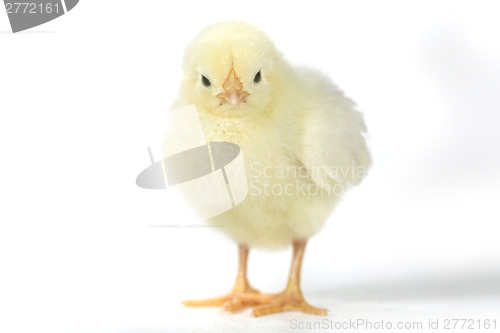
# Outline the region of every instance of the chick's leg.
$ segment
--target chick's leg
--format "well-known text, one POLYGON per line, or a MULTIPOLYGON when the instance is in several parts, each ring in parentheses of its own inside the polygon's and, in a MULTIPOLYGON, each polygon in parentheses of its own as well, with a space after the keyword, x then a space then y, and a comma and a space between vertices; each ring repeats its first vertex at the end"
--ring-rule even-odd
POLYGON ((202 300, 186 301, 183 302, 184 305, 190 307, 223 307, 223 309, 230 312, 234 312, 249 306, 253 306, 269 302, 272 297, 271 295, 267 295, 261 294, 250 286, 247 277, 247 264, 249 248, 245 245, 241 244, 239 246, 239 261, 237 277, 233 288, 231 292, 225 296, 202 300))
POLYGON ((300 280, 301 266, 304 252, 307 240, 299 240, 293 242, 293 258, 288 283, 284 291, 276 296, 267 304, 256 307, 253 311, 253 315, 257 317, 259 316, 282 312, 286 310, 294 310, 317 315, 326 315, 328 310, 314 307, 307 303, 303 297, 300 287, 300 280))

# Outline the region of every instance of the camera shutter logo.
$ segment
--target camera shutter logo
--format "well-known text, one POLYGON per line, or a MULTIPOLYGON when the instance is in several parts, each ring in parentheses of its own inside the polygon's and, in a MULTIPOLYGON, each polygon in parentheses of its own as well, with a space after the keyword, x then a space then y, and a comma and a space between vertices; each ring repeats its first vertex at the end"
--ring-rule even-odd
POLYGON ((63 15, 75 7, 79 0, 25 0, 24 2, 21 0, 4 0, 5 7, 13 33, 29 29, 40 25, 55 19, 63 15))

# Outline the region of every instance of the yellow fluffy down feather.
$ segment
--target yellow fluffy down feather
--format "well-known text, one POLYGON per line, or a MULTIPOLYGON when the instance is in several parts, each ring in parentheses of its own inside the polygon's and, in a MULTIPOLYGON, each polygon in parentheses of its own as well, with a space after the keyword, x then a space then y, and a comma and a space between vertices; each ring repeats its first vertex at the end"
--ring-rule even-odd
POLYGON ((321 230, 337 202, 348 187, 359 183, 365 175, 370 163, 370 158, 363 135, 365 126, 361 113, 354 109, 354 103, 339 90, 328 77, 317 71, 288 64, 268 36, 251 24, 243 22, 225 22, 210 26, 202 31, 188 46, 185 53, 183 66, 184 76, 175 108, 192 104, 196 105, 207 142, 222 141, 233 142, 239 145, 243 154, 248 181, 249 193, 243 202, 231 210, 213 218, 208 222, 224 227, 218 228, 239 243, 252 247, 276 248, 290 245, 293 240, 309 238, 321 230), (227 81, 232 70, 240 84, 239 90, 248 93, 236 104, 224 103, 220 96, 227 90, 227 81))

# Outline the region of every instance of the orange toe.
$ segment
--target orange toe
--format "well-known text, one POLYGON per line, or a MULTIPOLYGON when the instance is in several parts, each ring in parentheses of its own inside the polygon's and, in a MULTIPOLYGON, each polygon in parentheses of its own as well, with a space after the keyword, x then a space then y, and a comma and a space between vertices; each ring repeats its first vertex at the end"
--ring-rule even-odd
POLYGON ((184 301, 183 304, 187 307, 222 307, 223 310, 229 312, 236 312, 248 307, 260 305, 269 303, 275 296, 274 295, 262 294, 254 290, 248 290, 244 292, 232 292, 225 296, 208 299, 200 300, 194 300, 184 301))
POLYGON ((284 291, 272 300, 267 304, 255 307, 252 314, 256 317, 287 311, 298 311, 310 314, 323 316, 327 315, 327 310, 315 307, 306 302, 302 296, 300 292, 294 292, 284 291))
POLYGON ((219 297, 201 300, 190 300, 184 301, 182 302, 184 306, 189 307, 220 307, 222 306, 230 300, 229 296, 221 296, 223 297, 219 297))

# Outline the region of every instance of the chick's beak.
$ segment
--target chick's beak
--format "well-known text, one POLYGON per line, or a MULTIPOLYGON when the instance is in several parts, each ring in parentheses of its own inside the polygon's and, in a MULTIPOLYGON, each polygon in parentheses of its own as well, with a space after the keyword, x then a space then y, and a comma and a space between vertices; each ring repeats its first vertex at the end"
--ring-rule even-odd
POLYGON ((242 89, 242 84, 235 72, 233 68, 232 68, 226 79, 223 85, 224 92, 217 95, 218 98, 220 98, 223 104, 236 105, 242 103, 246 101, 246 97, 250 95, 250 94, 242 89))

